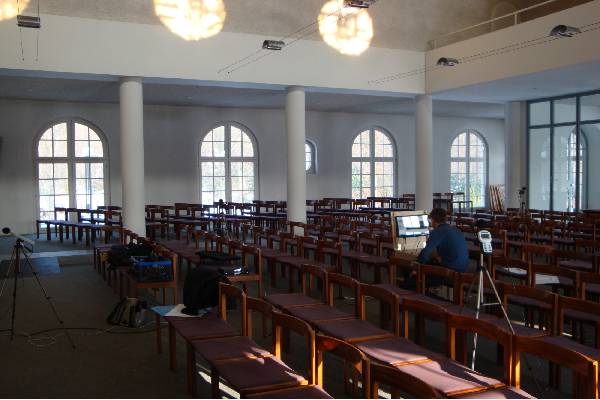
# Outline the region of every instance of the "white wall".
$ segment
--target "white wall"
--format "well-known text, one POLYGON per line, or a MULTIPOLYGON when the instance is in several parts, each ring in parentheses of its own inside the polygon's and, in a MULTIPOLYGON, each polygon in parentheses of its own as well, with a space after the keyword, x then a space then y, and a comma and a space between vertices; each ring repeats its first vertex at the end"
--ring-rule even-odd
POLYGON ((21 32, 13 19, 0 22, 0 68, 52 72, 181 79, 258 84, 293 85, 408 93, 420 93, 424 91, 424 77, 419 75, 378 85, 371 85, 367 81, 400 72, 421 69, 424 63, 425 53, 420 51, 389 49, 372 47, 359 57, 342 55, 322 41, 300 40, 281 51, 269 53, 265 51, 236 64, 236 68, 251 60, 258 60, 230 74, 217 72, 259 50, 266 36, 225 32, 206 40, 186 42, 160 25, 141 24, 43 14, 41 18, 43 27, 39 32, 39 56, 36 57, 38 31, 25 29, 21 32), (24 57, 21 56, 21 40, 23 41, 24 57))
MULTIPOLYGON (((259 177, 260 199, 286 199, 286 151, 285 114, 283 110, 272 110, 155 106, 145 106, 145 131, 146 203, 199 202, 198 157, 197 150, 201 135, 220 122, 235 121, 247 127, 256 137, 259 148, 259 177)), ((33 152, 35 137, 52 121, 72 117, 82 118, 93 123, 106 135, 109 143, 110 171, 110 192, 112 204, 119 205, 121 199, 119 132, 119 107, 115 104, 43 102, 0 100, 0 136, 3 140, 0 156, 0 224, 21 232, 33 232, 36 212, 33 152)), ((350 175, 351 145, 354 135, 374 125, 390 132, 397 146, 397 185, 399 194, 414 192, 414 117, 406 115, 360 114, 307 112, 307 137, 317 144, 318 170, 316 175, 308 175, 308 199, 350 196, 351 179, 350 175)), ((436 117, 434 121, 434 191, 449 191, 449 148, 453 137, 464 129, 475 129, 485 137, 490 149, 490 183, 504 183, 504 120, 436 117)))

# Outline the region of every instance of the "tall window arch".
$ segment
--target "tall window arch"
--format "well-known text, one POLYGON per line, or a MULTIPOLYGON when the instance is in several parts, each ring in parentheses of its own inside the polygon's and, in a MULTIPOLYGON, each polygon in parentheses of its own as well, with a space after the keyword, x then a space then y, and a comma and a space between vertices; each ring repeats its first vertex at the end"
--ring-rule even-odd
POLYGON ((305 145, 305 169, 307 174, 316 174, 316 147, 314 143, 310 140, 306 140, 305 145))
POLYGON ((201 200, 203 204, 212 204, 220 200, 244 203, 252 202, 256 197, 258 183, 257 176, 258 159, 254 137, 244 128, 235 124, 228 123, 214 128, 204 136, 200 145, 201 200))
POLYGON ((450 188, 452 193, 461 192, 465 193, 465 200, 469 200, 473 202, 473 207, 484 207, 486 203, 487 173, 487 146, 482 136, 478 133, 474 131, 466 131, 457 135, 452 143, 451 150, 451 171, 450 188))
POLYGON ((352 197, 357 199, 371 197, 389 197, 394 195, 395 189, 395 148, 392 140, 390 136, 382 130, 376 128, 372 128, 359 133, 355 138, 352 147, 352 197))
POLYGON ((37 141, 36 146, 36 160, 39 204, 39 215, 41 219, 50 219, 54 217, 54 207, 75 207, 81 209, 95 209, 106 204, 108 198, 107 183, 108 161, 106 140, 99 130, 80 120, 69 120, 55 124, 44 131, 37 141))

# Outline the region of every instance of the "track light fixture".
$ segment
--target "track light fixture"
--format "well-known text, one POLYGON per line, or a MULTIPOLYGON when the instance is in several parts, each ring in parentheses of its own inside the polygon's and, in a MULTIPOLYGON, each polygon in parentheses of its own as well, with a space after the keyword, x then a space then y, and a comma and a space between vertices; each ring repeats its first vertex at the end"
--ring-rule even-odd
POLYGON ((455 66, 460 63, 459 62, 457 59, 453 58, 451 58, 443 57, 438 60, 437 65, 439 66, 450 67, 455 66))
POLYGON ((372 2, 373 1, 365 0, 344 0, 344 7, 361 8, 369 8, 372 2))
POLYGON ((581 33, 581 30, 579 28, 565 25, 558 25, 552 29, 550 33, 550 36, 555 37, 566 38, 570 38, 576 35, 581 33))
POLYGON ((32 28, 37 29, 41 28, 41 20, 39 16, 36 16, 18 15, 17 18, 17 26, 27 28, 32 28))
POLYGON ((278 51, 282 50, 285 45, 286 44, 282 41, 276 40, 264 40, 262 47, 264 49, 269 50, 273 50, 278 51))

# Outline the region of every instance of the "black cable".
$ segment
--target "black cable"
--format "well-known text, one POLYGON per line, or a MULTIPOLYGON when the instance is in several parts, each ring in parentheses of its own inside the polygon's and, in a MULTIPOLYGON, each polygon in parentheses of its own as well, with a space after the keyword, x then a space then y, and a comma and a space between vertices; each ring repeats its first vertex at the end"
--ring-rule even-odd
MULTIPOLYGON (((231 69, 230 68, 239 64, 266 50, 261 48, 262 49, 257 50, 249 55, 219 70, 218 73, 228 70, 227 73, 230 74, 244 67, 254 63, 273 54, 273 51, 268 51, 256 58, 240 65, 235 68, 231 69)), ((306 30, 319 23, 321 19, 329 17, 338 13, 342 10, 340 9, 318 17, 316 21, 288 35, 281 38, 280 41, 284 41, 306 30)), ((313 34, 318 31, 318 27, 308 32, 297 37, 289 43, 284 46, 288 48, 295 43, 313 34)), ((343 19, 356 15, 362 11, 362 9, 358 9, 358 11, 339 17, 343 19)), ((376 3, 382 0, 373 0, 371 6, 376 3)))
MULTIPOLYGON (((468 56, 463 57, 458 59, 459 64, 465 64, 471 62, 476 61, 490 57, 508 53, 539 45, 545 44, 562 38, 549 35, 539 37, 507 45, 501 47, 484 51, 468 56)), ((369 84, 381 84, 396 80, 403 79, 429 72, 436 69, 445 67, 436 64, 417 69, 380 78, 368 81, 369 84)), ((596 21, 589 24, 584 25, 579 28, 582 34, 600 29, 600 21, 596 21), (589 29, 584 28, 594 27, 589 29)))

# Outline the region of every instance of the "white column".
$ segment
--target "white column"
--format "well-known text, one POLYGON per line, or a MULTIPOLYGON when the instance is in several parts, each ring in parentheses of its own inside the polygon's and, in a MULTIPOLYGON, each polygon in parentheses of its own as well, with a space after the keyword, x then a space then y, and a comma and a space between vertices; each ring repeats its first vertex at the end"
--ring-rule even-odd
POLYGON ((527 170, 526 164, 527 156, 526 140, 527 108, 526 102, 511 102, 506 104, 505 109, 505 207, 511 207, 516 208, 520 207, 518 193, 519 189, 526 186, 527 178, 526 174, 527 170))
POLYGON ((416 152, 415 172, 416 194, 416 210, 431 210, 433 205, 433 119, 432 98, 428 95, 418 95, 416 98, 416 113, 415 117, 416 135, 416 152))
POLYGON ((120 82, 120 123, 121 133, 120 138, 121 152, 122 188, 123 226, 141 235, 145 235, 145 197, 144 174, 144 148, 143 125, 143 94, 142 77, 121 77, 120 82))
POLYGON ((305 148, 306 133, 305 124, 305 93, 304 88, 295 86, 288 88, 286 98, 286 118, 287 140, 288 172, 287 170, 287 206, 288 220, 298 222, 306 222, 306 193, 305 148))

